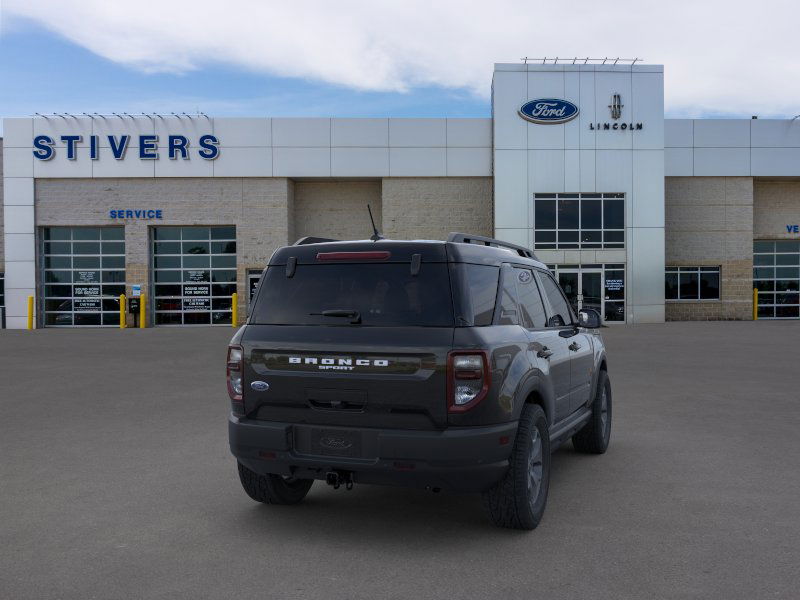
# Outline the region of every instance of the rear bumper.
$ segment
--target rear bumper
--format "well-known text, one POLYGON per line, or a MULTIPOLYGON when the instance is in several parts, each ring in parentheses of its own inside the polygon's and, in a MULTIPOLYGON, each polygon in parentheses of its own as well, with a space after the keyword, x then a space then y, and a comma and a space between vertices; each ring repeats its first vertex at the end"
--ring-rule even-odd
POLYGON ((324 479, 327 472, 334 470, 351 472, 355 482, 443 489, 466 492, 478 492, 486 490, 502 478, 506 471, 516 432, 516 423, 464 428, 453 428, 437 431, 325 427, 253 420, 231 415, 229 419, 229 440, 232 453, 245 466, 259 474, 277 474, 302 478, 324 479), (308 442, 324 428, 325 435, 335 439, 338 433, 357 441, 357 451, 350 451, 351 456, 341 456, 338 450, 319 452, 319 446, 308 442))

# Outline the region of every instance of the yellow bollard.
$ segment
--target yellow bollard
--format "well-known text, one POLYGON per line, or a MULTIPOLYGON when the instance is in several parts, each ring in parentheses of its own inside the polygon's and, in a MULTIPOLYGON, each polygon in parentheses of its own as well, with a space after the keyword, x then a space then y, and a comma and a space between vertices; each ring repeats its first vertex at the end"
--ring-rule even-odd
POLYGON ((758 288, 754 288, 753 291, 753 320, 757 320, 758 308, 758 288))
POLYGON ((238 317, 238 293, 232 293, 232 327, 237 327, 238 317))
POLYGON ((145 294, 141 294, 140 298, 139 315, 139 328, 146 328, 145 322, 146 314, 146 310, 145 306, 146 296, 145 294))
POLYGON ((34 324, 34 296, 29 294, 27 302, 27 329, 32 331, 34 324))
POLYGON ((126 297, 124 293, 119 296, 120 320, 120 329, 126 328, 126 320, 125 316, 126 308, 126 297))

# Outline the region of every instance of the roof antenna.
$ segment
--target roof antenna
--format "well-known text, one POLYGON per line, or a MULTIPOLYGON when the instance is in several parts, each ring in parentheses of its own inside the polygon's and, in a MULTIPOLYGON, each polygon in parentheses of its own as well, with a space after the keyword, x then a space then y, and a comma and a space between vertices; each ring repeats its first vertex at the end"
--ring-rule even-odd
POLYGON ((374 233, 370 238, 374 242, 385 239, 380 233, 377 228, 372 214, 370 205, 368 204, 367 206, 370 218, 374 233))

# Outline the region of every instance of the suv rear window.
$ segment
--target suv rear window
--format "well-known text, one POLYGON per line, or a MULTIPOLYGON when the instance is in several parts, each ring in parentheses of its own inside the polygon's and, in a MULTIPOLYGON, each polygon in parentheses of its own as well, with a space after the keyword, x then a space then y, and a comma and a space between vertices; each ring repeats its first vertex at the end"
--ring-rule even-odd
POLYGON ((329 310, 357 311, 361 318, 361 326, 453 326, 453 313, 448 269, 445 263, 423 263, 418 274, 412 277, 409 263, 297 265, 293 277, 287 277, 285 266, 273 266, 268 269, 253 309, 251 323, 277 325, 349 325, 350 319, 313 314, 329 310))

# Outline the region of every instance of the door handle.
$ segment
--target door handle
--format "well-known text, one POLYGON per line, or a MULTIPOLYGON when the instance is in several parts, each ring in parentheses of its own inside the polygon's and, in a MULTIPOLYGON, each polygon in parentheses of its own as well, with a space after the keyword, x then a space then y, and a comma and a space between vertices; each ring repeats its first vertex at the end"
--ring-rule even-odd
POLYGON ((573 341, 568 347, 570 351, 576 351, 580 349, 581 347, 577 342, 573 341))
POLYGON ((548 359, 553 353, 548 347, 544 346, 542 346, 542 347, 537 353, 537 357, 548 359))

